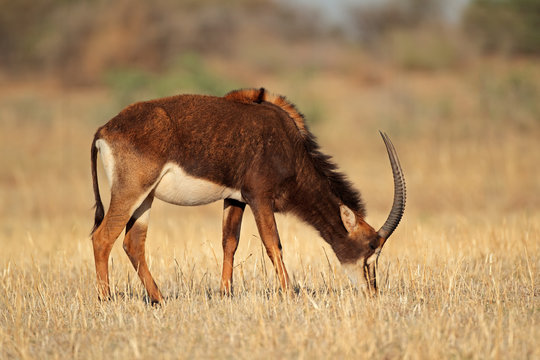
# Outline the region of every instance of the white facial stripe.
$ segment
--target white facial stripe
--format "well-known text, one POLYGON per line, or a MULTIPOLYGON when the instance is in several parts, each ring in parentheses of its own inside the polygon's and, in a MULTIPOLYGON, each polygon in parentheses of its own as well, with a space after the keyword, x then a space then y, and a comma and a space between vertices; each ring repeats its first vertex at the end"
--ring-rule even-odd
POLYGON ((95 144, 97 149, 99 150, 100 156, 110 187, 112 187, 115 171, 115 161, 112 152, 111 148, 107 142, 103 139, 98 139, 95 144))
POLYGON ((164 166, 161 178, 155 189, 155 196, 161 200, 174 204, 187 206, 198 205, 202 205, 228 198, 240 201, 244 201, 239 190, 232 189, 212 182, 211 181, 198 178, 189 175, 179 166, 173 163, 169 163, 164 166))
POLYGON ((367 264, 370 265, 375 262, 381 251, 380 247, 379 249, 376 250, 366 261, 367 264))

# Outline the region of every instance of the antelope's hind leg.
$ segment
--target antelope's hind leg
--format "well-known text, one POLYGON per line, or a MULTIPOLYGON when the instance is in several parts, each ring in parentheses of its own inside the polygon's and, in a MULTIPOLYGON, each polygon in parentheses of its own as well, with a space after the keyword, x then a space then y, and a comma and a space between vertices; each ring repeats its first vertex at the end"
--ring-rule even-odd
POLYGON ((223 264, 222 277, 220 289, 222 295, 230 295, 232 292, 232 277, 234 261, 234 257, 239 241, 242 219, 246 203, 244 203, 229 199, 225 199, 224 202, 222 233, 223 256, 223 264))
POLYGON ((123 195, 113 194, 111 198, 111 202, 108 210, 102 222, 93 234, 92 239, 98 287, 98 295, 101 300, 108 300, 110 296, 108 262, 111 251, 114 243, 126 225, 131 215, 131 210, 137 201, 123 195))
POLYGON ((152 304, 158 304, 164 299, 150 272, 145 257, 145 242, 147 233, 150 211, 154 196, 152 191, 148 196, 135 211, 129 220, 126 226, 126 235, 123 243, 123 247, 138 275, 145 287, 152 304))

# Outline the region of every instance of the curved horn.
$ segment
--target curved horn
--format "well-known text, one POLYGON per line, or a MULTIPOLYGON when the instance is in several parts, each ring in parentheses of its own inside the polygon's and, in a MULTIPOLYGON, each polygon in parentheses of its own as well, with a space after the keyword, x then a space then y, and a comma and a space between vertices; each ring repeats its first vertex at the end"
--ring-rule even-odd
POLYGON ((388 217, 383 226, 378 231, 379 236, 385 240, 388 239, 397 227, 403 215, 405 207, 406 197, 406 187, 403 172, 395 149, 387 134, 379 131, 386 146, 393 173, 394 185, 394 198, 392 208, 388 217))

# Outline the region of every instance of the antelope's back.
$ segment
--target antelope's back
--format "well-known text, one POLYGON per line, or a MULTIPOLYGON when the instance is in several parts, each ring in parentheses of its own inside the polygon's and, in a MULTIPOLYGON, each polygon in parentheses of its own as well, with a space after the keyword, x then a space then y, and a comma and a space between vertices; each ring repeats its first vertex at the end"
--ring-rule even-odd
POLYGON ((171 162, 177 163, 191 175, 205 178, 224 185, 235 187, 243 183, 243 179, 248 172, 256 170, 260 171, 262 177, 266 174, 280 177, 293 175, 302 139, 292 119, 281 109, 271 104, 249 104, 237 102, 218 97, 195 95, 180 95, 171 97, 137 103, 127 107, 98 131, 100 136, 113 143, 118 143, 145 158, 151 158, 162 163, 171 162))

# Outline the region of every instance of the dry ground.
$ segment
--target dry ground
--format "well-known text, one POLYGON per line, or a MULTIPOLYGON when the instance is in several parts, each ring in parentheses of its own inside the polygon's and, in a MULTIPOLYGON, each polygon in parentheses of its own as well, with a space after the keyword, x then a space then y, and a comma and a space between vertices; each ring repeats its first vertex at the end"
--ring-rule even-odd
MULTIPOLYGON (((405 218, 383 252, 380 265, 381 295, 373 300, 351 288, 330 248, 309 228, 289 215, 277 217, 287 265, 295 285, 296 295, 289 297, 276 292, 273 273, 264 255, 250 212, 246 214, 235 270, 236 296, 227 299, 219 297, 221 203, 197 208, 179 208, 157 202, 152 211, 147 250, 151 269, 168 301, 157 309, 146 304, 145 294, 118 241, 112 253, 112 279, 116 300, 102 303, 97 300, 91 245, 88 235, 93 219, 89 156, 90 143, 95 129, 122 108, 107 89, 62 89, 48 83, 2 87, 0 97, 0 358, 267 358, 540 358, 539 300, 540 256, 540 86, 540 67, 533 62, 503 63, 494 61, 464 69, 460 74, 444 72, 427 74, 403 73, 382 69, 330 71, 256 80, 261 85, 288 95, 306 113, 317 120, 312 127, 325 151, 332 154, 364 195, 372 225, 381 226, 391 202, 391 176, 384 149, 376 130, 387 130, 398 149, 408 184, 408 200, 405 218)), ((238 68, 238 79, 250 79, 249 70, 238 68)), ((216 71, 227 66, 217 63, 212 65, 216 71)), ((236 69, 227 68, 229 78, 236 69)))

